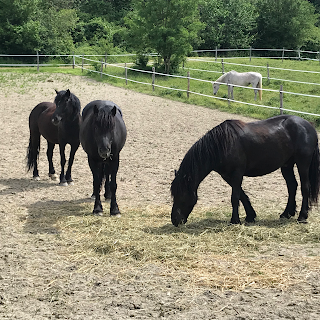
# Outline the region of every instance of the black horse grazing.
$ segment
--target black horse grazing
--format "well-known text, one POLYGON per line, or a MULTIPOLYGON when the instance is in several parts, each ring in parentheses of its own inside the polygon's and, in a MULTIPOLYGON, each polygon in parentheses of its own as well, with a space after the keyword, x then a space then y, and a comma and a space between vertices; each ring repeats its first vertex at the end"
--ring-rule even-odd
POLYGON ((240 199, 245 209, 247 222, 254 222, 256 215, 247 196, 241 187, 243 176, 263 176, 280 168, 287 185, 289 195, 287 205, 280 218, 288 218, 295 215, 296 205, 295 199, 297 187, 297 183, 293 168, 296 163, 300 175, 301 189, 303 199, 298 221, 307 222, 309 206, 318 201, 320 179, 318 137, 315 129, 309 122, 297 116, 281 115, 262 121, 247 123, 235 120, 228 120, 209 131, 191 147, 185 156, 171 185, 171 192, 173 199, 173 204, 171 216, 172 223, 176 226, 187 221, 188 217, 197 201, 197 189, 202 180, 213 170, 220 174, 225 181, 232 187, 231 203, 233 208, 232 213, 231 223, 236 224, 240 223, 238 208, 240 199))
POLYGON ((105 180, 105 191, 104 195, 106 199, 111 198, 110 207, 110 215, 116 215, 120 214, 116 199, 116 191, 117 187, 116 178, 119 166, 119 154, 125 144, 127 133, 121 110, 116 104, 110 101, 97 100, 89 103, 83 110, 82 114, 83 122, 80 129, 80 140, 83 148, 87 154, 88 158, 88 162, 93 175, 93 193, 95 200, 93 213, 100 215, 103 211, 100 196, 100 192, 104 178, 105 180), (109 177, 111 178, 109 182, 109 177))
POLYGON ((60 185, 65 186, 73 183, 71 176, 71 168, 74 160, 74 156, 80 144, 79 134, 81 118, 80 111, 80 102, 78 98, 68 90, 64 91, 56 91, 57 95, 53 103, 49 102, 43 102, 37 105, 31 112, 29 118, 29 125, 30 135, 29 144, 27 152, 27 167, 29 172, 33 167, 33 179, 40 180, 39 176, 37 163, 40 147, 40 140, 41 134, 47 141, 47 156, 49 164, 49 176, 54 180, 58 179, 52 161, 54 146, 59 143, 61 162, 60 185), (71 148, 67 170, 64 174, 64 169, 66 161, 65 152, 66 144, 70 144, 71 148))

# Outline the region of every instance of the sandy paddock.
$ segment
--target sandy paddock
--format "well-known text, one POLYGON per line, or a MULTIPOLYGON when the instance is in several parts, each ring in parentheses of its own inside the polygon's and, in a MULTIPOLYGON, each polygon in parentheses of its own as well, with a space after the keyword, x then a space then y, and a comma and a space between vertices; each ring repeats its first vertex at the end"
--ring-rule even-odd
MULTIPOLYGON (((185 153, 205 132, 226 119, 235 118, 249 121, 250 119, 192 105, 185 104, 142 94, 100 83, 86 78, 66 75, 38 74, 32 75, 0 74, 0 116, 1 122, 0 133, 0 218, 0 319, 127 319, 131 317, 142 319, 158 318, 175 319, 315 319, 320 317, 319 275, 314 275, 304 286, 297 286, 285 292, 274 289, 246 290, 241 292, 223 292, 205 289, 195 294, 181 287, 172 287, 169 294, 167 288, 168 284, 159 280, 156 286, 147 288, 143 283, 127 283, 106 274, 73 273, 71 264, 58 253, 61 243, 54 228, 45 226, 39 231, 30 232, 32 226, 28 225, 28 216, 37 204, 64 201, 79 201, 88 197, 92 190, 92 179, 84 151, 80 148, 77 153, 73 169, 75 185, 66 189, 49 180, 47 176, 46 145, 42 139, 39 168, 41 181, 37 183, 31 179, 31 173, 25 173, 25 156, 29 137, 28 116, 34 106, 43 101, 53 101, 55 94, 54 89, 69 89, 80 98, 82 107, 92 100, 105 99, 115 101, 122 109, 128 132, 127 142, 122 152, 118 181, 118 202, 120 209, 160 205, 167 205, 170 209, 170 183, 185 153), (51 281, 57 275, 61 280, 59 290, 60 299, 53 293, 48 294, 51 281)), ((243 185, 257 210, 262 206, 279 207, 279 213, 283 209, 287 194, 284 180, 279 172, 264 177, 253 179, 245 178, 243 185)), ((200 186, 198 206, 211 207, 229 204, 231 190, 217 174, 211 173, 200 186)), ((56 171, 60 171, 57 147, 55 154, 56 171)), ((170 220, 170 211, 165 219, 170 220)))

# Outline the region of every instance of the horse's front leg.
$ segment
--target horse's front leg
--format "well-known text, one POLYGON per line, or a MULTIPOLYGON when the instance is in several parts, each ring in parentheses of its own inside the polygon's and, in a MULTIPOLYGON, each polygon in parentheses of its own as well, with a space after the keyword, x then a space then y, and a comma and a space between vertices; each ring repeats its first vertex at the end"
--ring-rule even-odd
POLYGON ((256 214, 256 213, 252 206, 248 196, 245 193, 241 187, 240 198, 240 200, 242 203, 244 207, 246 214, 246 216, 245 221, 251 223, 251 222, 255 222, 256 214))
POLYGON ((117 188, 116 177, 118 171, 119 165, 119 155, 115 158, 113 159, 110 168, 110 173, 111 177, 109 185, 110 185, 111 200, 110 203, 110 215, 120 215, 120 210, 119 210, 116 198, 116 192, 117 188))
POLYGON ((78 143, 74 143, 76 144, 71 144, 70 154, 68 164, 68 166, 65 177, 67 182, 69 185, 73 185, 73 180, 71 176, 71 170, 74 160, 75 154, 80 144, 78 143))
POLYGON ((102 162, 98 162, 93 160, 92 158, 88 156, 88 161, 93 177, 93 193, 95 200, 93 212, 93 214, 100 215, 102 214, 103 210, 103 208, 101 202, 100 193, 101 185, 104 173, 103 172, 103 168, 104 166, 102 162))
MULTIPOLYGON (((236 172, 234 172, 232 176, 222 176, 225 181, 232 187, 232 193, 231 197, 232 211, 231 223, 234 224, 241 224, 239 216, 239 203, 242 189, 241 188, 242 181, 243 177, 244 176, 236 172)), ((242 199, 244 199, 245 200, 243 196, 242 199)))
POLYGON ((66 179, 64 171, 65 163, 66 165, 65 148, 66 144, 65 143, 61 143, 59 144, 60 156, 61 171, 60 176, 60 181, 59 185, 62 186, 67 186, 68 184, 66 180, 66 179))

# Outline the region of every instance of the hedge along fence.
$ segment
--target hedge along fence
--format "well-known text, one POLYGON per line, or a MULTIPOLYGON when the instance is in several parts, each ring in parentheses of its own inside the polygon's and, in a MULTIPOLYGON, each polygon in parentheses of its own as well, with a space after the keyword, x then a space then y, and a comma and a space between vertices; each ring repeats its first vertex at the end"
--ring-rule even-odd
MULTIPOLYGON (((154 91, 156 87, 159 88, 176 91, 185 92, 189 99, 190 94, 193 94, 215 99, 227 101, 228 105, 232 102, 269 109, 277 109, 281 115, 284 111, 301 114, 312 116, 320 117, 320 114, 307 112, 284 108, 283 96, 286 94, 316 98, 320 98, 320 96, 307 94, 297 93, 283 90, 283 85, 280 85, 279 90, 269 89, 262 89, 258 88, 258 90, 266 91, 276 93, 279 95, 279 105, 278 107, 267 105, 244 102, 230 98, 231 86, 242 88, 249 90, 254 90, 254 88, 250 87, 220 83, 220 84, 228 87, 228 98, 220 97, 203 93, 192 91, 191 86, 191 81, 197 81, 213 85, 213 81, 191 77, 189 70, 187 76, 173 75, 156 72, 154 67, 151 71, 142 70, 129 67, 127 63, 124 63, 124 65, 107 63, 103 60, 99 61, 85 58, 84 56, 76 56, 76 58, 81 59, 81 64, 74 63, 76 67, 80 67, 84 70, 100 74, 100 77, 107 76, 124 80, 126 85, 130 82, 151 86, 153 91, 154 91), (159 85, 155 83, 156 76, 184 79, 186 80, 186 89, 176 88, 159 85), (150 82, 137 81, 128 77, 128 70, 141 73, 150 74, 150 82), (108 65, 110 67, 120 68, 124 69, 123 76, 115 75, 104 71, 108 65), (84 67, 93 64, 100 64, 100 70, 95 70, 84 67)), ((284 81, 297 82, 297 81, 273 78, 268 76, 268 80, 272 79, 284 81)), ((304 72, 300 70, 274 68, 274 69, 291 71, 304 72)), ((189 69, 199 71, 221 73, 217 71, 213 71, 197 69, 189 69)), ((242 64, 227 63, 231 65, 240 65, 242 64)), ((224 72, 223 62, 221 74, 224 72)), ((299 82, 306 84, 313 84, 315 83, 299 82)), ((262 67, 260 66, 250 66, 253 67, 262 67)), ((241 65, 247 67, 249 65, 241 65)), ((267 66, 270 70, 271 67, 267 66)))

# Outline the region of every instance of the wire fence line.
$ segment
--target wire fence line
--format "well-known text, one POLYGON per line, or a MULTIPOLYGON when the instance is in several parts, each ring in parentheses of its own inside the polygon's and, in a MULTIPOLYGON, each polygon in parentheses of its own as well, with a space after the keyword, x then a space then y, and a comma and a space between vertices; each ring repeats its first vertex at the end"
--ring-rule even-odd
MULTIPOLYGON (((283 108, 283 94, 302 96, 316 98, 320 98, 320 96, 316 95, 304 94, 296 92, 284 91, 281 84, 279 90, 269 89, 257 89, 264 91, 275 92, 279 94, 279 107, 265 105, 235 100, 230 98, 229 93, 231 84, 220 83, 221 85, 228 86, 228 97, 219 97, 212 94, 206 94, 199 92, 192 91, 190 88, 190 80, 213 84, 213 81, 209 80, 192 77, 190 75, 190 71, 195 71, 213 73, 224 73, 224 65, 231 65, 256 68, 263 68, 268 70, 268 77, 263 77, 264 79, 290 82, 311 85, 320 85, 320 83, 315 83, 275 78, 269 77, 269 70, 275 70, 319 74, 320 72, 314 71, 290 69, 266 66, 261 66, 244 64, 227 62, 223 60, 219 62, 215 60, 211 60, 198 58, 198 59, 189 57, 188 60, 193 61, 202 61, 213 63, 220 63, 222 67, 221 71, 197 69, 188 68, 188 76, 175 75, 156 72, 154 67, 152 71, 138 69, 127 66, 133 63, 107 63, 107 57, 133 57, 137 55, 133 54, 109 55, 55 55, 40 55, 37 51, 37 55, 8 55, 0 54, 0 57, 37 57, 37 64, 19 64, 1 63, 0 67, 15 66, 13 67, 26 66, 37 67, 38 72, 40 66, 71 66, 74 68, 80 68, 84 71, 100 74, 101 77, 104 76, 125 80, 126 84, 129 82, 152 86, 153 89, 158 88, 175 91, 186 92, 188 97, 192 94, 225 101, 230 102, 271 109, 278 109, 281 114, 284 111, 295 113, 315 116, 320 118, 320 114, 306 112, 283 108), (185 89, 164 86, 155 83, 156 76, 186 79, 189 88, 185 89), (44 63, 40 65, 40 59, 49 57, 64 57, 72 59, 72 63, 56 64, 44 63), (137 81, 128 77, 128 71, 151 74, 152 82, 137 81), (124 76, 114 75, 105 71, 108 66, 124 69, 124 76), (100 71, 96 69, 98 64, 101 66, 100 71), (102 61, 88 58, 101 58, 102 61)), ((254 50, 282 51, 282 57, 277 57, 284 59, 284 52, 297 52, 299 59, 302 59, 301 53, 314 54, 320 56, 320 52, 278 49, 255 49, 251 48, 241 50, 250 50, 250 61, 254 50)), ((218 52, 230 52, 242 49, 218 49, 210 51, 215 51, 216 57, 218 52)), ((254 90, 254 88, 235 85, 231 86, 250 90, 254 90)), ((200 52, 207 52, 211 50, 204 50, 200 52)), ((157 56, 157 54, 151 54, 151 56, 157 56)), ((308 59, 311 60, 318 60, 316 59, 308 59)))
MULTIPOLYGON (((271 109, 278 109, 281 114, 285 111, 295 113, 309 115, 313 116, 320 117, 320 114, 313 113, 295 110, 287 108, 283 108, 283 94, 297 95, 315 98, 320 98, 320 96, 287 91, 283 90, 282 86, 280 86, 279 90, 270 89, 258 88, 256 90, 266 91, 279 93, 279 107, 270 106, 266 105, 251 103, 235 100, 230 98, 229 94, 230 90, 228 90, 228 98, 214 96, 213 94, 211 95, 201 93, 190 90, 188 84, 188 89, 182 89, 163 86, 155 84, 154 80, 156 75, 177 78, 186 79, 190 84, 190 80, 204 82, 213 84, 214 82, 210 80, 196 78, 188 76, 174 75, 170 75, 154 71, 142 70, 128 67, 127 64, 123 65, 109 63, 107 64, 103 61, 98 61, 84 58, 83 56, 76 56, 82 59, 82 64, 75 65, 76 67, 80 67, 84 70, 91 72, 99 73, 102 78, 102 75, 124 80, 128 83, 128 81, 150 86, 164 89, 183 92, 186 92, 188 96, 191 94, 207 97, 220 100, 227 101, 230 105, 230 102, 271 109), (136 72, 142 72, 147 73, 152 75, 152 82, 149 83, 147 82, 138 81, 128 78, 127 73, 128 70, 136 72), (113 74, 104 72, 103 70, 106 65, 109 66, 125 69, 125 76, 122 77, 113 75, 113 74), (92 62, 101 63, 101 71, 92 70, 83 67, 83 60, 89 60, 92 62)), ((216 82, 216 83, 230 87, 235 87, 242 88, 250 90, 254 90, 255 88, 237 85, 233 85, 224 83, 216 82)), ((278 80, 285 81, 285 79, 278 79, 269 77, 268 80, 273 79, 278 80)), ((297 82, 296 80, 291 82, 297 82)), ((310 82, 305 84, 311 84, 310 82)))

